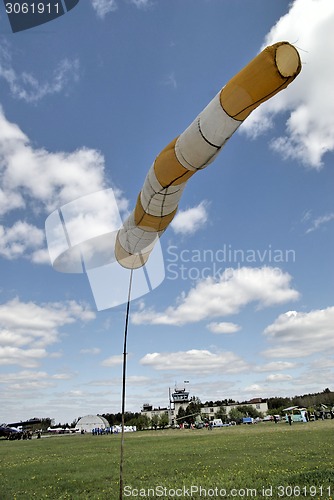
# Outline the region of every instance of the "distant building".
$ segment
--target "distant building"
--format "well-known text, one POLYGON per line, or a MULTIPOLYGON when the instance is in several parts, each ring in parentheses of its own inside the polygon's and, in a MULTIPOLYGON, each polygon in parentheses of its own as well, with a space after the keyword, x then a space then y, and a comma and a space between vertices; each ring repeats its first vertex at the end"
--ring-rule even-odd
MULTIPOLYGON (((163 414, 167 414, 169 418, 169 425, 173 426, 178 424, 177 419, 178 412, 182 407, 185 411, 191 400, 189 397, 189 392, 184 388, 177 388, 176 386, 172 393, 169 388, 169 400, 170 406, 167 408, 160 408, 162 407, 155 408, 151 405, 147 403, 144 404, 142 409, 141 414, 151 419, 154 415, 160 418, 163 414)), ((233 408, 237 408, 241 406, 251 406, 259 412, 266 415, 268 411, 267 400, 260 398, 255 398, 241 403, 232 403, 220 405, 212 403, 211 405, 206 404, 202 404, 201 409, 201 419, 210 421, 215 419, 222 408, 225 409, 227 417, 233 408)))
POLYGON ((99 415, 88 415, 79 419, 76 425, 75 429, 80 431, 87 432, 92 432, 93 429, 99 429, 104 430, 110 427, 110 425, 108 421, 103 417, 99 415))
POLYGON ((208 405, 203 405, 201 409, 201 413, 202 419, 212 420, 216 418, 217 413, 219 412, 221 408, 225 409, 227 417, 233 408, 237 408, 241 406, 251 406, 259 412, 266 415, 268 411, 268 406, 266 400, 259 398, 251 399, 251 400, 240 403, 232 403, 224 405, 214 405, 216 404, 208 405))
POLYGON ((147 403, 145 403, 142 410, 141 411, 141 416, 145 416, 151 420, 153 416, 157 416, 159 418, 163 415, 167 414, 169 418, 170 413, 170 409, 166 407, 164 408, 159 407, 157 408, 153 408, 153 406, 147 403))

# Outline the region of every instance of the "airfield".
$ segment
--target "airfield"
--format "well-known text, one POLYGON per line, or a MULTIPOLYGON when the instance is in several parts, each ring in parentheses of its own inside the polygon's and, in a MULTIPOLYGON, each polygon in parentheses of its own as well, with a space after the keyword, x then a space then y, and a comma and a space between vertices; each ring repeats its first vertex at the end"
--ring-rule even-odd
MULTIPOLYGON (((130 433, 125 436, 124 498, 269 498, 276 499, 300 498, 328 500, 333 497, 334 481, 334 420, 319 420, 314 422, 292 424, 265 422, 255 425, 242 425, 212 429, 171 429, 130 433)), ((18 499, 116 499, 119 495, 119 463, 120 435, 71 434, 67 435, 54 435, 26 441, 14 441, 0 440, 0 463, 1 500, 18 499)))

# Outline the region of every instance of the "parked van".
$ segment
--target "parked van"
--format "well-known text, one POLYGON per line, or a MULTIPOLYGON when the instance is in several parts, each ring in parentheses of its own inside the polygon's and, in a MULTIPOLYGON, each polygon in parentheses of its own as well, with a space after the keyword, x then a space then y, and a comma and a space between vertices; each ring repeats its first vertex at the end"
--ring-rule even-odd
POLYGON ((290 421, 289 420, 289 414, 291 417, 292 422, 306 422, 308 421, 307 416, 307 410, 306 408, 302 408, 295 406, 296 407, 291 407, 284 409, 286 422, 290 421))

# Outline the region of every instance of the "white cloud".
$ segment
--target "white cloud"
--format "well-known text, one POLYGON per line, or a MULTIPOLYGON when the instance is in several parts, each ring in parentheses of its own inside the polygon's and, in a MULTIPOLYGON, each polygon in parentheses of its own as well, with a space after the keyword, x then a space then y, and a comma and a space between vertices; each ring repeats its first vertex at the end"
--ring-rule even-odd
POLYGON ((207 205, 207 201, 203 201, 198 205, 189 209, 179 211, 171 223, 171 226, 175 233, 180 234, 193 234, 207 223, 208 218, 207 205))
MULTIPOLYGON (((135 386, 137 385, 142 386, 142 384, 152 383, 150 382, 152 382, 150 378, 145 376, 135 375, 131 375, 127 377, 127 384, 135 386)), ((121 382, 119 378, 119 385, 120 383, 121 382)))
POLYGON ((102 367, 103 366, 110 367, 117 366, 121 365, 123 361, 123 356, 121 355, 114 355, 106 359, 101 362, 102 367))
POLYGON ((255 371, 260 372, 264 372, 279 371, 294 368, 298 366, 298 364, 294 362, 282 361, 277 361, 273 362, 267 363, 266 364, 259 366, 255 368, 255 371))
POLYGON ((216 334, 227 334, 234 333, 240 330, 240 326, 234 323, 226 322, 212 322, 206 326, 212 332, 216 334))
POLYGON ((22 391, 31 390, 35 390, 47 388, 56 386, 54 380, 67 380, 73 377, 73 374, 69 373, 63 373, 51 375, 44 371, 21 370, 23 371, 8 373, 0 375, 0 384, 3 384, 6 388, 7 393, 10 391, 15 391, 15 394, 22 391))
POLYGON ((27 257, 31 259, 31 263, 32 262, 36 264, 50 264, 50 257, 49 252, 47 248, 41 248, 36 250, 34 250, 30 255, 29 253, 27 257))
POLYGON ((10 123, 0 108, 0 171, 2 179, 2 188, 7 200, 15 199, 6 206, 0 201, 0 208, 2 208, 2 214, 8 213, 10 208, 23 207, 30 200, 41 202, 45 210, 49 212, 65 203, 84 195, 104 189, 104 160, 101 154, 95 150, 83 148, 71 153, 60 152, 52 154, 44 149, 34 149, 28 138, 19 128, 16 124, 10 123))
POLYGON ((59 373, 52 375, 51 378, 57 380, 69 380, 73 378, 74 374, 72 373, 59 373))
POLYGON ((245 267, 236 269, 228 269, 221 275, 220 279, 208 278, 198 282, 195 287, 191 289, 187 295, 183 294, 178 300, 178 305, 169 307, 161 314, 151 309, 138 311, 132 314, 132 321, 136 324, 150 323, 157 324, 182 325, 188 323, 197 322, 207 318, 222 317, 237 313, 248 304, 254 302, 260 307, 266 307, 279 304, 298 299, 299 293, 291 287, 291 276, 276 268, 267 267, 259 268, 250 268, 245 267))
POLYGON ((253 394, 262 394, 264 393, 264 389, 261 385, 257 384, 252 384, 244 388, 244 390, 246 393, 253 394))
POLYGON ((26 367, 36 367, 42 358, 48 356, 47 347, 59 341, 59 329, 66 325, 72 324, 78 321, 88 321, 95 318, 95 313, 85 306, 74 301, 70 301, 64 304, 58 303, 52 303, 41 305, 36 304, 32 302, 22 302, 16 298, 0 306, 0 357, 0 365, 6 365, 17 364, 26 367))
POLYGON ((130 3, 134 4, 137 8, 146 8, 152 5, 152 0, 130 0, 130 3))
MULTIPOLYGON (((91 0, 92 6, 96 12, 96 13, 99 18, 104 19, 106 15, 117 10, 118 8, 118 4, 116 0, 91 0)), ((129 3, 132 4, 139 9, 144 9, 150 7, 152 4, 152 0, 128 0, 129 3)))
MULTIPOLYGON (((47 354, 46 350, 41 348, 37 349, 37 348, 30 349, 28 348, 24 349, 19 347, 11 346, 0 346, 0 365, 11 365, 16 364, 28 368, 33 368, 38 366, 41 359, 45 358, 47 354)), ((1 342, 6 342, 8 338, 4 338, 0 333, 1 342)))
POLYGON ((321 168, 323 156, 327 153, 334 151, 334 101, 330 98, 334 84, 334 67, 330 62, 334 57, 334 40, 332 33, 334 18, 334 3, 330 0, 296 0, 291 3, 289 12, 281 18, 266 36, 264 46, 270 45, 281 40, 287 40, 299 47, 303 65, 301 73, 288 89, 282 92, 256 110, 242 125, 241 130, 246 131, 250 136, 255 136, 271 126, 273 115, 279 113, 288 113, 285 134, 280 137, 276 137, 272 142, 272 148, 286 158, 297 159, 306 165, 317 169, 321 168))
POLYGON ((266 379, 266 381, 271 382, 279 382, 288 381, 292 380, 293 377, 291 375, 285 374, 270 374, 266 379))
POLYGON ((94 348, 81 349, 80 352, 79 350, 80 354, 85 354, 98 355, 101 351, 101 349, 96 347, 94 348))
POLYGON ((312 225, 308 228, 306 232, 307 234, 316 230, 328 223, 334 220, 334 213, 331 213, 320 216, 316 218, 312 221, 312 225))
POLYGON ((249 367, 246 362, 232 352, 222 352, 214 353, 208 350, 199 350, 194 349, 186 351, 158 353, 147 353, 139 362, 144 366, 149 366, 155 370, 164 371, 166 370, 184 373, 185 372, 194 372, 197 374, 203 374, 215 372, 232 373, 239 373, 248 369, 249 367))
POLYGON ((319 352, 334 353, 334 307, 330 307, 322 310, 316 310, 306 313, 302 312, 290 311, 279 316, 274 323, 270 325, 264 330, 264 335, 276 345, 263 353, 269 357, 291 358, 305 357, 319 352))
MULTIPOLYGON (((11 191, 13 192, 7 192, 0 188, 0 214, 8 212, 18 208, 24 208, 25 203, 21 195, 21 194, 11 191)), ((1 114, 1 109, 0 112, 1 114)))
POLYGON ((4 374, 0 374, 0 383, 10 384, 15 383, 22 381, 28 380, 32 380, 36 381, 48 378, 49 375, 46 372, 42 371, 37 371, 23 370, 19 372, 8 373, 4 374))
POLYGON ((35 263, 43 263, 50 262, 44 243, 44 231, 36 227, 28 221, 26 217, 32 217, 42 211, 48 215, 54 210, 66 204, 66 211, 70 210, 69 202, 80 199, 89 194, 98 194, 105 201, 101 203, 102 208, 95 203, 94 207, 87 206, 87 196, 85 203, 86 216, 75 219, 77 233, 83 227, 86 234, 90 226, 96 231, 101 227, 110 227, 111 221, 120 216, 118 210, 123 211, 127 210, 127 202, 120 191, 116 188, 111 191, 115 197, 115 201, 112 205, 109 198, 111 190, 105 190, 104 165, 104 159, 100 152, 92 149, 82 148, 71 153, 61 152, 53 153, 41 148, 35 149, 31 144, 28 138, 17 125, 8 121, 0 107, 0 175, 2 182, 0 193, 0 215, 5 215, 17 209, 17 213, 24 210, 24 221, 18 220, 10 227, 0 226, 0 256, 10 259, 21 257, 27 257, 35 263), (90 208, 89 217, 86 213, 90 208))
POLYGON ((320 366, 323 370, 330 368, 334 368, 334 358, 329 356, 328 358, 326 355, 322 357, 319 357, 314 361, 310 363, 310 366, 314 369, 318 371, 320 366))
POLYGON ((40 100, 46 96, 65 91, 72 86, 74 82, 78 81, 79 77, 79 59, 71 60, 66 58, 61 61, 54 70, 51 79, 45 82, 41 82, 31 73, 24 71, 18 74, 13 67, 13 65, 8 47, 3 46, 0 49, 0 78, 6 81, 9 86, 11 93, 13 97, 28 102, 35 102, 40 100))
POLYGON ((108 14, 116 10, 117 9, 117 5, 116 0, 92 0, 92 5, 96 12, 98 17, 102 19, 108 14))
POLYGON ((17 221, 12 227, 6 228, 0 224, 0 255, 8 259, 14 259, 25 255, 32 250, 37 249, 43 245, 44 241, 44 231, 24 221, 17 221))
POLYGON ((162 83, 167 86, 172 87, 170 88, 176 89, 177 87, 177 83, 176 79, 175 74, 176 73, 172 72, 171 73, 167 75, 165 79, 164 79, 162 83))

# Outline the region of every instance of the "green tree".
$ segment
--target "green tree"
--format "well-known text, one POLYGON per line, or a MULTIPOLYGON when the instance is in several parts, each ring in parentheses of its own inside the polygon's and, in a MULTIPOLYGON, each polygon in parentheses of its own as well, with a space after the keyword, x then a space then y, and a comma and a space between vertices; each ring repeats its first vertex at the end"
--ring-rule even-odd
POLYGON ((134 417, 127 422, 127 425, 134 426, 136 426, 137 430, 142 430, 149 427, 149 418, 145 415, 139 415, 134 417))
POLYGON ((185 411, 185 415, 187 423, 190 424, 195 422, 196 418, 196 416, 201 414, 201 402, 199 398, 194 396, 195 397, 192 397, 190 402, 187 407, 185 411))
POLYGON ((161 415, 159 419, 159 427, 161 427, 163 429, 168 426, 169 422, 169 419, 168 414, 165 413, 161 415))
POLYGON ((238 408, 239 412, 243 414, 243 417, 249 417, 256 418, 262 416, 262 414, 252 406, 250 405, 240 405, 242 406, 238 406, 238 408))
POLYGON ((180 424, 186 421, 185 420, 186 413, 183 407, 181 405, 178 411, 176 422, 178 424, 180 424))
POLYGON ((274 398, 269 398, 267 402, 269 411, 270 410, 275 410, 280 408, 284 408, 288 407, 292 405, 292 402, 290 398, 280 397, 272 397, 274 398))
POLYGON ((225 423, 227 422, 227 414, 226 407, 221 405, 217 413, 216 414, 216 418, 220 418, 224 424, 225 423))
POLYGON ((229 413, 228 417, 230 421, 236 421, 241 420, 244 416, 245 415, 236 408, 232 408, 229 413))
POLYGON ((156 430, 159 424, 159 416, 157 414, 153 414, 152 418, 151 419, 151 426, 156 430))

